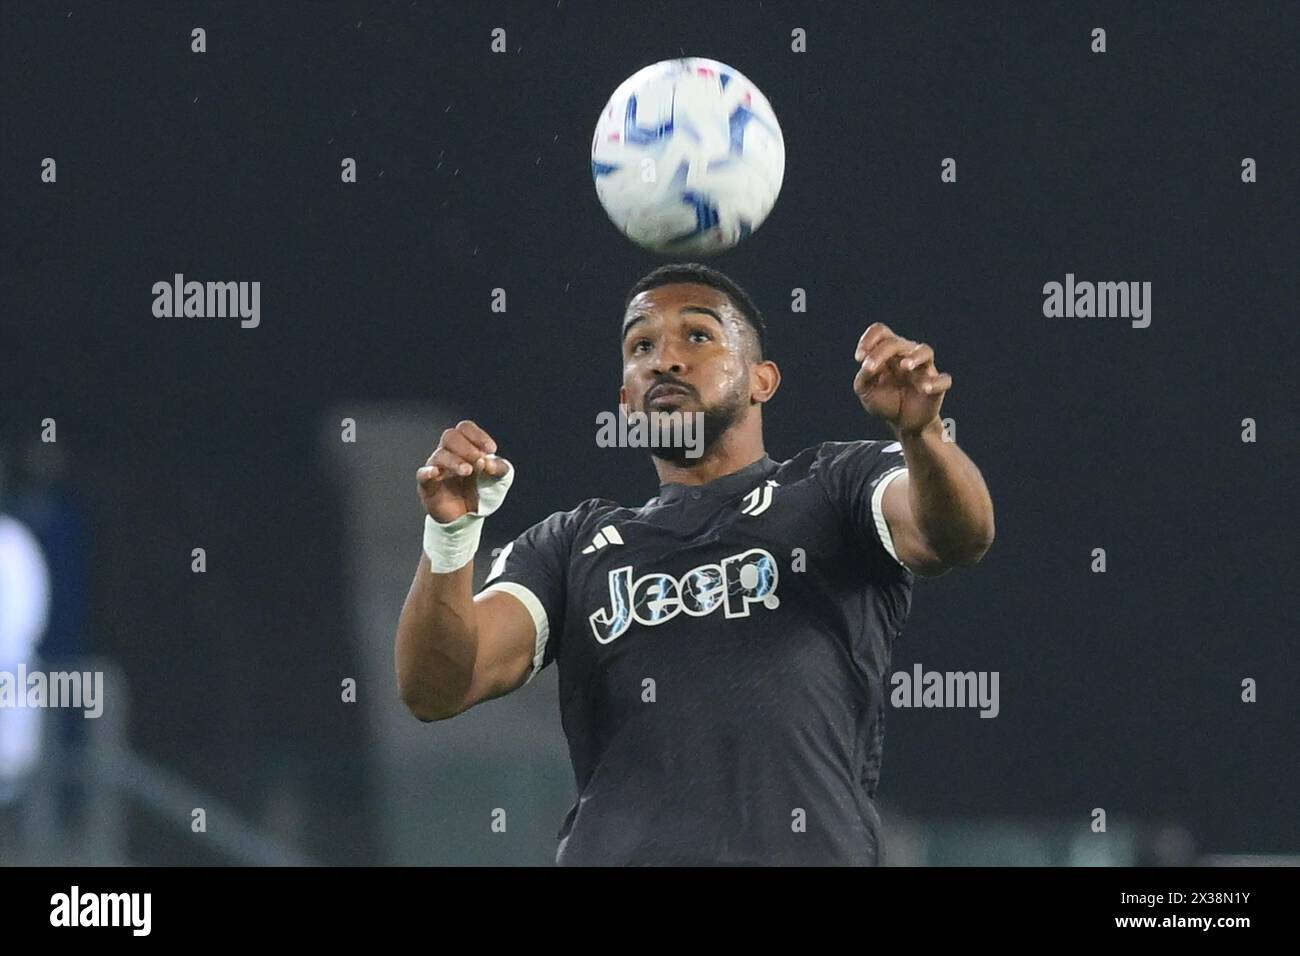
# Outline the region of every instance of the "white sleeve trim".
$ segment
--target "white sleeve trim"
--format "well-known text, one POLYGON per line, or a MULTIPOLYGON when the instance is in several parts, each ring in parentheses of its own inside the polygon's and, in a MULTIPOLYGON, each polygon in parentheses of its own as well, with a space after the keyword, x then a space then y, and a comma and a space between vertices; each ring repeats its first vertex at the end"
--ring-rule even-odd
POLYGON ((498 582, 483 589, 480 593, 499 591, 512 595, 522 603, 532 619, 535 627, 535 651, 531 670, 524 683, 530 682, 542 668, 549 634, 549 621, 546 611, 541 602, 533 592, 525 586, 512 582, 498 582))
POLYGON ((883 512, 883 499, 884 493, 889 484, 908 473, 906 466, 901 466, 887 473, 878 480, 872 493, 871 506, 876 529, 881 542, 890 556, 902 567, 908 567, 898 558, 889 528, 883 512))

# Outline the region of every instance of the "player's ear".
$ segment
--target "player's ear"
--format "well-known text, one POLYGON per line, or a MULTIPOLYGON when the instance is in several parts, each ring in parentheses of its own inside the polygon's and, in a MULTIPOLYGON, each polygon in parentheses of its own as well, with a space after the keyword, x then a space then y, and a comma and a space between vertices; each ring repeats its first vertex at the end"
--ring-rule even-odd
POLYGON ((764 403, 770 400, 778 389, 781 381, 781 374, 776 363, 770 360, 755 363, 751 368, 751 403, 764 403))

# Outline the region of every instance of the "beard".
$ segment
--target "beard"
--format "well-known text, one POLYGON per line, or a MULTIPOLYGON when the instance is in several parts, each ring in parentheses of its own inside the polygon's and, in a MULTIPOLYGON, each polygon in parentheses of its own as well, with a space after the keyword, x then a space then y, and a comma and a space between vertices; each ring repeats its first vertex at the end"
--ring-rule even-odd
POLYGON ((694 450, 686 447, 662 447, 650 449, 652 456, 680 467, 688 467, 704 460, 726 432, 742 418, 750 403, 746 394, 740 390, 711 406, 703 408, 701 452, 698 457, 690 457, 686 452, 694 450))

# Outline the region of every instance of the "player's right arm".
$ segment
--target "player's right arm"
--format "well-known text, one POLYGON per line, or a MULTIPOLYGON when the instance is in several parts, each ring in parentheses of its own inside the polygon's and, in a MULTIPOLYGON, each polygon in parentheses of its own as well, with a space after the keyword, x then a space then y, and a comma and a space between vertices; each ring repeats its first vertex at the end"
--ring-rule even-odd
MULTIPOLYGON (((499 590, 473 595, 473 561, 449 573, 433 573, 428 555, 422 554, 398 623, 395 652, 397 680, 402 699, 415 716, 424 722, 450 718, 485 700, 505 695, 523 684, 532 670, 536 624, 520 600, 499 590)), ((417 474, 421 499, 432 520, 445 525, 478 508, 477 478, 481 475, 500 476, 511 467, 504 459, 495 458, 496 444, 487 433, 472 422, 466 420, 443 432, 438 447, 417 474)))

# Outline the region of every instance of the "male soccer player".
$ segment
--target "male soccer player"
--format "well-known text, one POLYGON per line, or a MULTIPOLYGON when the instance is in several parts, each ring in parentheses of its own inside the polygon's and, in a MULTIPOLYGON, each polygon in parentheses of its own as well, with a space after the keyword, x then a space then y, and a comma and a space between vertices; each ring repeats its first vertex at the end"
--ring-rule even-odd
POLYGON ((952 376, 937 371, 933 349, 873 323, 856 343, 854 390, 865 411, 888 422, 896 441, 826 441, 779 463, 764 450, 761 409, 777 392, 781 372, 765 355, 765 325, 745 291, 716 270, 689 263, 658 268, 632 287, 622 320, 622 404, 634 412, 700 412, 704 421, 703 453, 693 458, 684 447, 653 450, 660 494, 637 508, 593 498, 531 527, 500 553, 481 592, 472 594, 472 563, 483 519, 499 506, 515 474, 488 432, 469 420, 447 430, 416 478, 427 513, 424 550, 396 630, 396 668, 402 698, 420 720, 442 720, 518 688, 553 660, 558 664, 560 708, 579 795, 561 827, 557 861, 564 865, 663 864, 876 864, 879 819, 872 802, 878 779, 891 651, 909 612, 913 580, 979 561, 995 537, 992 501, 976 465, 944 435, 938 413, 952 376))

